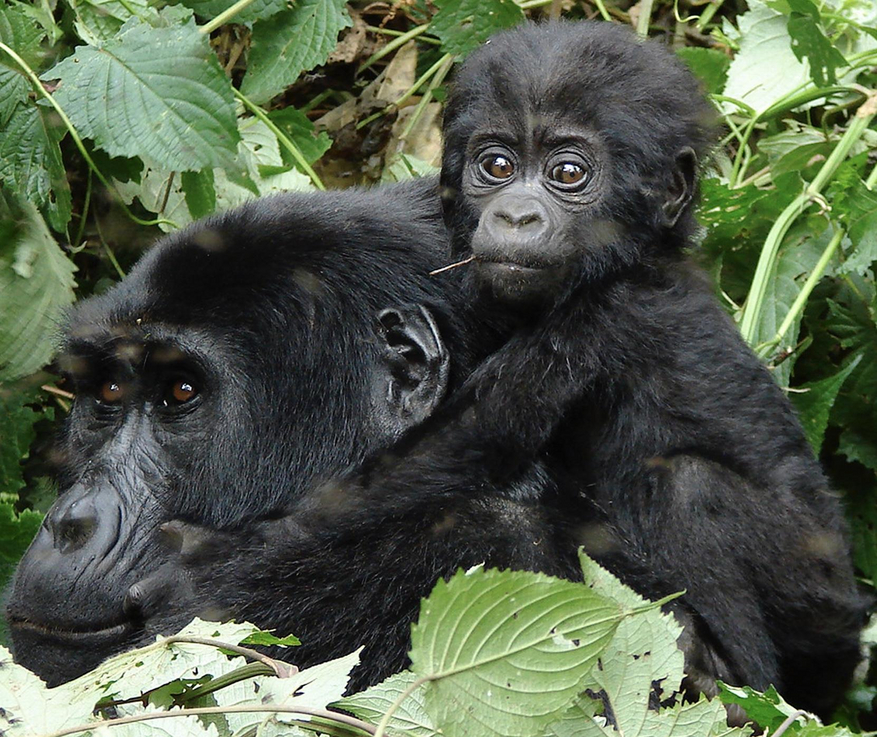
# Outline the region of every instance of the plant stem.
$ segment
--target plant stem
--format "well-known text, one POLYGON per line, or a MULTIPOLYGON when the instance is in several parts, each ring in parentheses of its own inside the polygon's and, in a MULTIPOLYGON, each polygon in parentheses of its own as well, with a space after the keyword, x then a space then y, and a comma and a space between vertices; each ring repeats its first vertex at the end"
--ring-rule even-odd
POLYGON ((602 18, 606 21, 611 21, 611 17, 603 1, 604 0, 593 0, 602 18))
MULTIPOLYGON (((439 69, 452 57, 450 54, 445 54, 440 59, 421 75, 408 90, 396 100, 389 105, 388 108, 398 108, 414 95, 423 84, 434 75, 438 73, 439 69)), ((359 130, 386 113, 387 107, 365 118, 356 125, 356 130, 359 130)))
POLYGON ((779 345, 803 310, 814 288, 822 278, 827 267, 834 255, 845 234, 844 229, 838 228, 814 267, 778 329, 777 334, 770 340, 758 346, 756 350, 760 356, 765 357, 769 351, 779 345))
POLYGON ((433 679, 429 677, 418 677, 405 689, 384 714, 374 733, 374 737, 384 737, 388 725, 391 718, 405 700, 409 697, 419 688, 426 683, 433 679))
POLYGON ((251 4, 256 0, 239 0, 230 7, 221 13, 212 20, 199 28, 199 32, 205 35, 208 35, 219 27, 227 23, 232 18, 251 4))
POLYGON ((442 83, 453 65, 453 57, 447 54, 444 58, 444 64, 439 68, 422 96, 420 101, 400 137, 400 139, 405 140, 411 132, 431 99, 433 91, 442 83))
POLYGON ((697 31, 703 31, 706 26, 712 19, 715 14, 721 6, 724 0, 712 0, 697 20, 696 27, 697 31))
POLYGON ((86 148, 81 138, 66 113, 49 93, 45 89, 36 74, 22 58, 6 44, 0 42, 0 50, 9 55, 24 72, 31 82, 36 92, 41 96, 46 99, 61 119, 80 153, 90 169, 103 185, 114 194, 123 210, 132 221, 139 225, 148 226, 165 224, 175 228, 179 227, 175 222, 163 218, 147 221, 135 216, 115 189, 99 170, 86 148))
POLYGON ((399 36, 368 58, 359 68, 356 73, 360 74, 385 56, 389 54, 409 41, 425 33, 429 28, 428 24, 417 26, 399 36))
POLYGON ((356 729, 368 735, 375 735, 375 730, 373 726, 363 721, 338 712, 301 706, 287 706, 275 704, 273 705, 252 705, 213 707, 203 707, 162 712, 154 712, 88 723, 55 732, 44 737, 62 737, 88 731, 92 731, 99 727, 109 727, 155 720, 160 719, 207 715, 217 715, 237 713, 259 713, 300 714, 324 719, 356 729))
POLYGON ((783 239, 794 220, 813 202, 819 200, 821 191, 830 180, 849 153, 855 143, 860 139, 877 112, 877 91, 862 104, 838 143, 813 180, 783 211, 775 222, 768 235, 760 255, 749 293, 744 306, 740 327, 744 340, 752 346, 756 338, 756 332, 760 319, 768 283, 775 268, 780 247, 783 239))
POLYGON ((326 189, 323 183, 307 161, 298 147, 284 134, 261 108, 251 101, 236 88, 232 88, 233 93, 244 105, 248 109, 272 131, 277 138, 279 143, 290 153, 302 171, 309 177, 316 188, 323 191, 326 189))
POLYGON ((637 34, 642 38, 646 38, 648 34, 653 6, 654 0, 640 0, 640 7, 636 30, 637 34))

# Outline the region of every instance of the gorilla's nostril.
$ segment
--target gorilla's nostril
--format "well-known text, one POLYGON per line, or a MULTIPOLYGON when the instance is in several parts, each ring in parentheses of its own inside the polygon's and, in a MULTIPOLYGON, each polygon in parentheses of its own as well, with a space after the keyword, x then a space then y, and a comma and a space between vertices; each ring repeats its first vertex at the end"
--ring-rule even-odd
POLYGON ((68 507, 63 514, 57 516, 51 521, 50 525, 53 530, 55 547, 62 553, 73 552, 83 547, 93 536, 97 525, 97 517, 93 505, 88 503, 84 500, 78 500, 68 507))

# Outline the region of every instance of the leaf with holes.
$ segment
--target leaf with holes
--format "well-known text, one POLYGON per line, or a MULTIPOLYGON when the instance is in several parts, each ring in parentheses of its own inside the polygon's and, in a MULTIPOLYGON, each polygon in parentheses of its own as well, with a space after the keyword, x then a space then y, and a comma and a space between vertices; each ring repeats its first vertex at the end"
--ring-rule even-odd
POLYGON ((340 31, 352 24, 345 0, 301 0, 294 8, 272 17, 270 21, 257 23, 253 28, 252 47, 248 61, 248 69, 242 84, 242 92, 258 104, 266 102, 296 81, 302 72, 324 64, 335 47, 340 31))
POLYGON ((443 734, 452 737, 475 734, 511 737, 537 734, 545 725, 558 718, 582 688, 582 682, 605 648, 624 615, 618 605, 584 585, 533 573, 474 569, 467 572, 460 571, 447 582, 440 581, 421 607, 420 617, 412 632, 411 669, 419 676, 431 680, 424 694, 427 711, 443 734))
POLYGON ((68 114, 80 133, 112 156, 139 157, 152 167, 180 171, 198 170, 205 167, 235 168, 236 146, 239 140, 231 84, 218 64, 206 37, 199 33, 193 22, 158 29, 132 18, 122 29, 119 35, 101 47, 78 47, 75 52, 42 76, 46 80, 61 80, 55 98, 68 114))

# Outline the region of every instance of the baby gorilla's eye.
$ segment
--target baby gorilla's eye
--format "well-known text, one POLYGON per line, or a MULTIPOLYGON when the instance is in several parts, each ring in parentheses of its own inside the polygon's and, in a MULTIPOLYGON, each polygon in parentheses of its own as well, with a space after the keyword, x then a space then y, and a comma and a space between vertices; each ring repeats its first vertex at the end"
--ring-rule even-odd
POLYGON ((103 383, 99 388, 96 397, 99 402, 106 404, 114 404, 119 402, 122 398, 124 393, 122 385, 115 381, 110 380, 103 383))
POLYGON ((168 388, 167 394, 163 402, 164 406, 169 406, 185 404, 195 398, 198 393, 198 389, 192 381, 185 379, 177 379, 172 382, 168 388))
POLYGON ((514 172, 514 166, 510 159, 502 155, 496 154, 484 157, 481 162, 481 167, 486 174, 493 179, 501 180, 505 180, 512 176, 514 172))
POLYGON ((550 176, 552 180, 564 185, 573 185, 582 183, 586 176, 586 171, 581 165, 571 162, 564 162, 555 166, 551 169, 550 176))

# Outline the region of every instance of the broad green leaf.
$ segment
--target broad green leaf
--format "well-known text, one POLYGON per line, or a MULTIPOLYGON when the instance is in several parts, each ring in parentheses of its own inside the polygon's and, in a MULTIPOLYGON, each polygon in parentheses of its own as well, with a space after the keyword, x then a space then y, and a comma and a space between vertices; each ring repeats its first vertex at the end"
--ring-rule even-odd
POLYGON ((73 0, 71 4, 76 15, 75 27, 81 39, 90 45, 97 46, 112 39, 119 31, 125 22, 133 17, 144 19, 156 13, 149 8, 148 0, 73 0))
POLYGON ((512 0, 433 0, 439 10, 430 24, 430 31, 442 40, 442 50, 447 53, 464 56, 483 43, 493 33, 516 25, 524 20, 523 10, 512 0))
POLYGON ((76 726, 90 720, 94 703, 68 701, 68 695, 61 689, 47 689, 44 682, 31 672, 13 662, 10 652, 0 645, 0 732, 5 737, 29 737, 33 735, 51 734, 64 728, 76 726))
MULTIPOLYGON (((306 160, 310 164, 318 160, 332 145, 332 140, 326 132, 322 130, 318 135, 315 131, 314 125, 305 114, 293 107, 287 107, 269 113, 270 120, 295 144, 306 160)), ((286 148, 281 147, 280 151, 284 164, 288 167, 295 166, 296 162, 286 148)))
POLYGON ((59 145, 66 131, 54 110, 37 107, 31 103, 17 105, 0 136, 0 178, 29 200, 39 207, 54 230, 63 233, 71 216, 71 194, 59 145))
POLYGON ((220 67, 206 37, 199 33, 193 22, 164 28, 156 28, 132 19, 122 29, 119 35, 101 47, 78 47, 75 52, 43 75, 43 79, 60 79, 60 85, 54 96, 82 135, 91 139, 112 156, 139 157, 152 167, 180 171, 198 170, 205 167, 234 167, 236 147, 239 137, 235 121, 233 94, 228 79, 220 67))
POLYGON ((543 574, 475 569, 457 572, 448 582, 440 581, 422 604, 419 620, 412 628, 412 672, 431 681, 424 692, 427 711, 443 734, 452 737, 475 734, 508 737, 532 735, 560 716, 580 689, 581 683, 601 654, 624 615, 618 605, 581 584, 551 578, 543 574))
POLYGON ((767 154, 773 178, 779 177, 784 174, 803 170, 813 158, 820 155, 826 156, 831 152, 832 144, 823 131, 793 120, 786 122, 790 129, 765 138, 759 141, 758 147, 761 152, 767 154))
MULTIPOLYGON (((683 630, 671 615, 663 614, 660 609, 650 609, 626 618, 620 623, 603 655, 591 674, 591 678, 604 693, 613 711, 618 732, 625 735, 648 734, 645 730, 650 722, 650 695, 656 683, 660 683, 664 694, 668 696, 679 687, 683 677, 684 658, 676 643, 683 630)), ((620 603, 627 609, 644 608, 650 603, 627 587, 585 555, 580 554, 585 581, 598 593, 620 603)))
MULTIPOLYGON (((287 9, 290 5, 286 0, 254 0, 254 2, 239 12, 230 21, 234 23, 245 24, 251 24, 255 21, 267 19, 287 9)), ((192 9, 197 16, 204 19, 211 20, 234 5, 237 0, 183 0, 183 4, 192 9)))
POLYGON ((197 219, 212 214, 216 209, 216 194, 214 186, 214 174, 212 169, 205 169, 198 172, 183 172, 180 181, 186 204, 192 219, 197 219))
POLYGON ((0 383, 32 373, 45 365, 53 351, 56 330, 64 310, 73 302, 74 266, 54 241, 44 221, 33 204, 15 198, 4 188, 0 188, 0 383))
POLYGON ((725 85, 731 60, 725 53, 716 49, 712 49, 696 47, 682 47, 677 50, 677 54, 683 59, 693 73, 701 80, 707 93, 714 94, 721 93, 725 85))
POLYGON ((835 72, 836 68, 848 66, 845 58, 826 36, 822 28, 819 10, 811 0, 787 0, 791 9, 788 24, 788 32, 791 38, 791 47, 798 61, 809 61, 811 78, 818 88, 837 83, 837 78, 835 72))
POLYGON ((827 427, 830 411, 834 404, 840 389, 847 378, 861 361, 861 356, 857 356, 855 359, 833 376, 822 380, 801 385, 795 393, 791 394, 791 399, 810 443, 816 455, 820 454, 825 431, 827 427))
MULTIPOLYGON (((260 676, 244 680, 222 688, 209 696, 209 703, 224 707, 231 707, 250 704, 280 704, 288 706, 299 706, 314 709, 325 709, 327 705, 340 699, 347 687, 350 672, 359 662, 359 650, 346 656, 313 666, 284 678, 273 676, 260 676)), ((232 734, 243 735, 255 727, 261 736, 265 727, 276 722, 288 727, 290 721, 303 715, 264 713, 230 713, 223 716, 225 723, 232 734)), ((192 703, 193 706, 209 704, 204 704, 192 703)))
MULTIPOLYGON (((750 10, 738 17, 738 22, 741 34, 739 51, 730 65, 724 95, 744 103, 758 113, 763 111, 800 87, 810 79, 809 63, 798 61, 791 48, 791 38, 788 33, 786 16, 772 9, 760 0, 749 0, 750 10), (774 72, 782 69, 782 73, 774 72)), ((724 102, 723 107, 729 110, 736 110, 736 106, 724 102)))
MULTIPOLYGON (((277 139, 268 127, 260 121, 249 118, 240 119, 241 142, 238 147, 238 159, 244 170, 236 172, 219 169, 213 170, 213 187, 215 195, 214 212, 221 212, 241 204, 258 196, 281 191, 306 191, 313 188, 309 178, 296 170, 283 167, 277 139), (281 173, 263 174, 264 169, 273 169, 281 173)), ((170 171, 149 169, 140 182, 116 183, 117 190, 129 203, 136 197, 147 210, 160 214, 180 227, 195 219, 188 207, 181 179, 170 171)), ((163 224, 163 230, 174 229, 163 224)))
MULTIPOLYGON (((23 5, 15 2, 0 5, 0 41, 8 46, 20 56, 33 68, 39 69, 45 57, 39 44, 45 36, 45 32, 29 18, 23 5)), ((18 104, 26 101, 32 85, 20 67, 4 53, 0 51, 0 129, 4 126, 18 104)))
MULTIPOLYGON (((755 721, 762 727, 773 732, 789 717, 797 710, 782 699, 773 686, 769 687, 764 693, 760 693, 748 686, 738 687, 720 683, 719 699, 726 704, 735 704, 743 707, 749 717, 755 721)), ((798 726, 805 721, 806 716, 800 716, 797 721, 798 726)), ((797 731, 793 725, 793 733, 797 731)))
POLYGON ((352 22, 344 0, 300 0, 294 7, 254 26, 252 37, 252 46, 248 60, 248 68, 242 84, 242 92, 256 103, 265 103, 295 82, 303 71, 307 71, 324 64, 335 47, 340 30, 350 26, 352 22))
MULTIPOLYGON (((332 706, 348 712, 370 723, 377 724, 396 701, 416 680, 415 673, 405 670, 362 692, 346 697, 332 706)), ((404 700, 389 721, 388 728, 392 734, 398 733, 415 737, 438 737, 439 733, 427 713, 424 702, 424 688, 420 687, 404 700)))
POLYGON ((656 711, 648 709, 642 725, 639 729, 627 731, 617 731, 601 717, 593 718, 579 705, 574 706, 561 721, 552 725, 547 733, 547 737, 625 737, 750 737, 752 731, 748 728, 734 728, 727 726, 727 715, 723 706, 716 698, 712 702, 702 698, 696 703, 678 703, 674 706, 656 711))

